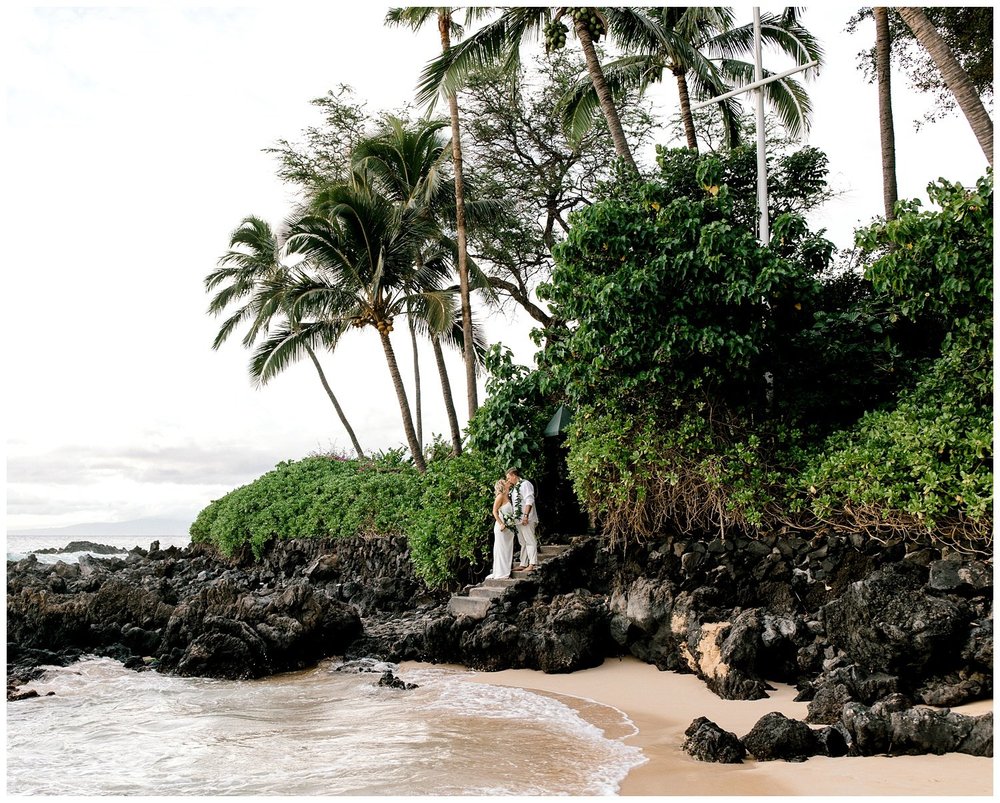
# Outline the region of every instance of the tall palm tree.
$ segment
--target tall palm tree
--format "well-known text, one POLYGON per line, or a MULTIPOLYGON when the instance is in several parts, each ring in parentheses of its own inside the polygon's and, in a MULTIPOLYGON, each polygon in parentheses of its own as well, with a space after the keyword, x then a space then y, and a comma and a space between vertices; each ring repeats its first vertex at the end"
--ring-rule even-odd
MULTIPOLYGON (((471 307, 464 180, 459 112, 456 89, 444 92, 448 101, 451 126, 452 159, 454 166, 454 181, 458 259, 457 268, 459 279, 464 338, 464 360, 466 372, 467 400, 470 420, 478 408, 478 396, 475 357, 472 346, 473 340, 473 328, 471 307)), ((417 31, 433 17, 437 21, 443 55, 448 56, 452 49, 452 34, 461 35, 462 29, 453 20, 451 7, 408 7, 390 9, 386 18, 387 24, 406 25, 417 31)))
MULTIPOLYGON (((691 98, 706 100, 725 93, 737 84, 746 84, 754 80, 753 49, 753 24, 735 26, 732 10, 726 7, 661 7, 645 9, 614 7, 604 9, 610 32, 626 55, 604 66, 608 82, 616 93, 632 87, 642 92, 669 73, 676 81, 682 122, 687 146, 697 152, 698 148, 691 98)), ((822 50, 811 33, 802 26, 792 12, 780 15, 766 14, 761 17, 761 44, 778 49, 801 64, 822 60, 822 50)), ((807 128, 811 104, 802 86, 794 79, 787 77, 764 85, 765 96, 791 134, 796 136, 807 128)), ((581 81, 564 105, 564 120, 570 139, 577 139, 590 127, 596 103, 588 81, 581 81)), ((739 100, 732 98, 719 103, 729 145, 739 140, 739 100)))
MULTIPOLYGON (((389 117, 376 135, 360 142, 353 152, 352 161, 356 169, 365 171, 386 196, 405 206, 419 211, 427 219, 436 222, 439 228, 430 241, 415 252, 415 277, 430 276, 426 270, 427 264, 447 264, 446 254, 439 249, 442 243, 451 245, 441 230, 444 220, 454 221, 455 195, 448 196, 449 175, 446 170, 447 146, 438 133, 448 124, 441 121, 422 120, 410 125, 398 118, 389 117)), ((424 326, 431 342, 438 371, 455 454, 461 454, 461 434, 441 345, 442 332, 424 326)), ((421 390, 416 333, 419 316, 416 309, 407 316, 413 349, 416 426, 418 440, 423 444, 421 390)), ((461 345, 463 339, 448 339, 461 345)))
MULTIPOLYGON (((501 16, 444 53, 425 67, 418 90, 418 103, 430 102, 440 92, 455 93, 477 69, 501 65, 510 76, 518 75, 521 43, 528 39, 537 39, 548 23, 557 21, 570 12, 568 7, 516 7, 505 9, 501 16)), ((578 14, 574 17, 573 28, 584 54, 589 78, 593 85, 598 104, 605 116, 614 144, 616 153, 633 171, 638 170, 622 126, 615 102, 605 77, 585 15, 578 14)), ((608 10, 588 7, 586 11, 603 19, 608 10)))
POLYGON ((351 441, 358 458, 365 456, 356 435, 332 389, 315 351, 317 345, 333 350, 340 336, 337 328, 316 321, 304 322, 296 314, 286 296, 289 269, 285 263, 285 251, 269 224, 258 217, 247 216, 231 235, 228 252, 219 260, 219 267, 205 278, 206 291, 218 290, 209 305, 209 312, 217 317, 236 304, 236 308, 223 323, 212 345, 217 350, 240 325, 250 323, 243 345, 250 348, 264 334, 266 339, 251 361, 250 374, 261 386, 290 363, 305 354, 314 365, 322 385, 351 441), (261 353, 271 354, 272 360, 261 360, 261 353))
POLYGON ((879 112, 885 217, 887 221, 894 219, 894 207, 898 197, 897 192, 894 128, 891 96, 890 63, 891 39, 888 17, 888 9, 884 7, 872 7, 876 28, 876 40, 875 49, 879 107, 879 112))
MULTIPOLYGON (((422 316, 434 330, 444 330, 452 310, 449 291, 426 289, 433 284, 429 277, 415 277, 415 253, 433 234, 437 226, 417 208, 404 206, 379 193, 365 175, 355 173, 353 182, 335 185, 319 192, 312 203, 313 212, 295 223, 288 241, 308 258, 311 271, 298 274, 288 291, 295 307, 334 327, 374 327, 378 332, 397 397, 406 438, 415 465, 421 472, 426 470, 422 447, 416 436, 411 410, 390 337, 396 317, 410 313, 418 302, 425 306, 422 316)), ((425 268, 442 276, 439 265, 425 268)))
POLYGON ((971 127, 991 167, 993 164, 993 124, 971 80, 946 43, 921 8, 911 7, 898 7, 897 11, 918 40, 934 61, 971 127))

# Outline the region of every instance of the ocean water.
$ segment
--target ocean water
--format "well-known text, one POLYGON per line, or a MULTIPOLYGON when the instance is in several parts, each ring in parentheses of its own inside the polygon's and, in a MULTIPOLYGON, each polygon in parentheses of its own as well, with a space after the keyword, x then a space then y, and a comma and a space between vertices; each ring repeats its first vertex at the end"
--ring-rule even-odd
MULTIPOLYGON (((631 768, 646 761, 639 749, 624 742, 636 729, 623 712, 597 703, 470 681, 471 672, 431 666, 400 670, 392 664, 372 664, 368 673, 330 659, 309 670, 250 681, 186 678, 128 670, 110 658, 90 658, 65 667, 48 667, 42 677, 25 685, 41 696, 7 703, 7 794, 77 796, 355 795, 360 796, 562 795, 585 796, 614 794, 631 768), (380 672, 389 669, 418 688, 408 691, 377 686, 380 672)), ((12 536, 7 539, 8 560, 17 560, 39 548, 64 547, 72 539, 129 549, 159 540, 161 548, 187 545, 187 535, 174 538, 12 536)), ((36 555, 46 563, 77 561, 86 551, 36 555)))
MULTIPOLYGON (((86 554, 97 554, 89 551, 64 551, 63 548, 74 542, 88 542, 108 546, 117 547, 123 553, 137 546, 148 550, 152 542, 158 541, 162 550, 172 546, 182 547, 190 544, 190 537, 185 534, 158 537, 118 535, 85 536, 49 535, 6 535, 6 544, 7 560, 19 560, 34 552, 39 562, 53 564, 59 561, 68 563, 77 562, 80 556, 86 554), (59 549, 59 553, 49 553, 37 554, 35 550, 52 548, 59 549)), ((103 555, 103 557, 113 557, 113 555, 103 555)))
POLYGON ((432 667, 402 670, 387 663, 374 669, 390 669, 419 688, 406 690, 378 687, 379 673, 338 671, 339 661, 327 661, 310 670, 250 681, 185 678, 127 670, 112 659, 92 658, 64 668, 54 667, 28 686, 44 696, 7 703, 7 793, 22 795, 353 795, 451 796, 472 795, 613 795, 630 769, 645 761, 640 750, 623 742, 636 731, 623 712, 586 702, 587 720, 568 699, 471 682, 466 671, 432 667))

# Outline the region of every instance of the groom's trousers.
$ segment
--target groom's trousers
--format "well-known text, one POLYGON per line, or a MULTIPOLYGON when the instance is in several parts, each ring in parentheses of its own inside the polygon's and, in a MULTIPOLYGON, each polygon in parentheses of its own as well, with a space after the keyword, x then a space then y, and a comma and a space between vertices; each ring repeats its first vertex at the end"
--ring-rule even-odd
POLYGON ((535 523, 530 523, 526 525, 517 524, 517 537, 521 548, 519 562, 522 567, 528 565, 536 565, 538 561, 538 556, 537 541, 535 535, 535 523))

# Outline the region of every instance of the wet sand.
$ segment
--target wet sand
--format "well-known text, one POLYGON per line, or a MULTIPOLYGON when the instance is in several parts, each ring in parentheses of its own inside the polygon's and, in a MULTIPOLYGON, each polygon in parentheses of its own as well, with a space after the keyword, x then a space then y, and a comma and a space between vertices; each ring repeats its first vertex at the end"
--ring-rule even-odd
MULTIPOLYGON (((581 699, 575 706, 591 722, 600 715, 584 701, 593 701, 622 710, 639 730, 624 741, 641 748, 649 761, 633 770, 621 784, 621 795, 804 796, 970 796, 993 794, 993 760, 965 755, 838 758, 815 757, 803 762, 757 762, 749 759, 740 765, 705 763, 691 758, 681 748, 685 730, 696 717, 705 716, 742 738, 763 714, 775 711, 804 721, 808 704, 793 702, 794 688, 780 684, 768 699, 753 701, 726 701, 718 698, 695 676, 660 671, 633 658, 607 660, 602 666, 561 676, 523 669, 486 673, 469 672, 470 681, 523 688, 552 694, 581 699)), ((976 716, 992 710, 992 701, 982 701, 952 710, 976 716)))

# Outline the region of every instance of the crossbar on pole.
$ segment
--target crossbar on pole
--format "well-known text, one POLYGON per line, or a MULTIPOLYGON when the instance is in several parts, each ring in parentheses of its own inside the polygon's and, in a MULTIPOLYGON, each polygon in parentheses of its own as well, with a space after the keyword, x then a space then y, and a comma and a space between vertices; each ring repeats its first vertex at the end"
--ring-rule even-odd
POLYGON ((795 73, 818 65, 819 61, 813 61, 808 63, 785 71, 751 83, 706 101, 699 102, 691 105, 691 110, 694 111, 707 106, 713 103, 720 102, 743 92, 757 88, 763 85, 789 76, 795 73))

